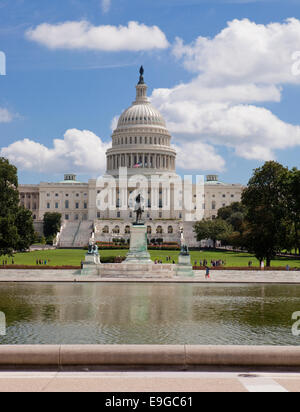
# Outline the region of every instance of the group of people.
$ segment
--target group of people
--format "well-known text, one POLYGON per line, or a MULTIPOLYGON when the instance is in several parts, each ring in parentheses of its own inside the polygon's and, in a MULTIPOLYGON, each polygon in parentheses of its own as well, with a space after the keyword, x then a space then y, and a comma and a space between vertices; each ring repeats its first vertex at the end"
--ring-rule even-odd
POLYGON ((36 261, 36 265, 48 265, 46 264, 50 263, 50 259, 46 260, 48 259, 37 259, 36 261))
MULTIPOLYGON (((210 264, 211 264, 212 267, 221 267, 226 265, 226 263, 225 261, 220 259, 221 260, 211 260, 210 264)), ((199 266, 197 260, 195 260, 194 265, 196 267, 207 267, 208 265, 208 261, 205 259, 199 261, 199 266)))
MULTIPOLYGON (((170 264, 174 264, 176 263, 175 260, 172 260, 171 257, 167 257, 167 262, 170 264)), ((157 264, 163 264, 163 260, 155 259, 154 263, 157 264)))
MULTIPOLYGON (((9 265, 9 264, 7 260, 3 260, 2 262, 2 266, 6 266, 9 265)), ((14 265, 14 259, 12 259, 11 264, 14 265)))

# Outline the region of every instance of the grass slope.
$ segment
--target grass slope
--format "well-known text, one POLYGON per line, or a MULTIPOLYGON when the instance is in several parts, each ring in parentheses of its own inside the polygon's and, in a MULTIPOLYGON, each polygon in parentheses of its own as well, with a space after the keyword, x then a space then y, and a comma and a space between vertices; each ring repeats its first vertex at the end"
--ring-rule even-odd
MULTIPOLYGON (((18 265, 35 265, 37 259, 47 260, 51 266, 61 266, 65 265, 78 266, 85 256, 86 250, 62 249, 57 250, 41 251, 37 251, 25 253, 19 253, 14 256, 14 263, 18 265)), ((250 259, 253 263, 253 266, 259 266, 259 263, 253 255, 245 253, 240 253, 221 251, 200 251, 192 251, 191 254, 192 265, 197 259, 198 265, 200 260, 206 259, 210 263, 211 260, 217 260, 221 259, 225 261, 227 267, 247 267, 250 259)), ((177 264, 179 252, 169 251, 150 251, 150 254, 153 261, 156 259, 163 260, 163 263, 167 263, 167 257, 170 256, 177 264)), ((300 259, 279 258, 271 262, 273 267, 285 266, 288 264, 292 267, 296 267, 300 268, 300 259)), ((129 252, 126 250, 105 250, 100 251, 101 257, 116 256, 125 256, 129 252)), ((7 259, 7 263, 11 264, 11 258, 0 257, 0 265, 3 265, 3 259, 7 259)))

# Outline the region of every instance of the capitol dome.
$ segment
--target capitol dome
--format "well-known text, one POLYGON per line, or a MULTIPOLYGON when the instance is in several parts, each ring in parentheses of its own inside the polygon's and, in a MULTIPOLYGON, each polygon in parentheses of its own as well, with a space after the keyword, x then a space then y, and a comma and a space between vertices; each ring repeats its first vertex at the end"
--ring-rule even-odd
POLYGON ((166 128, 166 124, 163 117, 157 109, 152 106, 150 102, 144 103, 134 102, 132 106, 125 111, 120 117, 118 123, 117 130, 124 127, 143 124, 144 125, 161 126, 166 128))
POLYGON ((144 81, 144 70, 141 66, 139 82, 136 87, 136 99, 128 109, 123 112, 119 119, 117 127, 112 136, 112 148, 107 151, 107 173, 117 176, 120 167, 127 167, 129 173, 136 174, 136 169, 143 169, 138 173, 154 175, 153 174, 171 173, 175 172, 176 151, 171 147, 171 135, 167 129, 165 120, 161 114, 150 102, 147 96, 147 86, 144 81))

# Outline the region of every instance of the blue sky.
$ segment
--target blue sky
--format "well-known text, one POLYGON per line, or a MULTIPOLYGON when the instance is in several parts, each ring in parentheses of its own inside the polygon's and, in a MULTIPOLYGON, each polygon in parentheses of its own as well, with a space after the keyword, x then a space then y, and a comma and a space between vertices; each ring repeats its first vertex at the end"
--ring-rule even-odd
POLYGON ((100 0, 0 0, 0 51, 5 52, 7 60, 7 76, 0 76, 0 127, 1 153, 18 166, 20 183, 37 183, 42 180, 60 180, 63 172, 78 172, 82 180, 97 176, 103 171, 105 151, 109 145, 112 120, 134 101, 139 66, 143 64, 151 98, 163 114, 174 137, 173 141, 178 150, 178 169, 180 173, 218 173, 224 181, 246 183, 253 169, 269 159, 275 159, 290 167, 299 166, 300 150, 300 121, 299 117, 300 75, 291 74, 292 54, 300 50, 300 1, 270 1, 132 0, 111 0, 104 3, 100 0), (101 37, 108 26, 110 31, 106 40, 101 37))

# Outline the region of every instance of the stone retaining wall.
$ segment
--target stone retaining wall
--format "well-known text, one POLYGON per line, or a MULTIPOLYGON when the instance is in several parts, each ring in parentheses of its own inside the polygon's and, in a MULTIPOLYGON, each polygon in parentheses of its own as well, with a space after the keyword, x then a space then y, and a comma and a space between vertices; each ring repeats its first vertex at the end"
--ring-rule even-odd
POLYGON ((71 345, 54 346, 44 345, 20 346, 8 346, 2 345, 0 349, 0 367, 36 367, 91 366, 107 366, 140 367, 147 366, 160 367, 173 366, 185 369, 197 366, 226 366, 230 367, 239 366, 266 367, 300 367, 300 347, 240 346, 217 346, 161 345, 71 345))
POLYGON ((98 266, 98 273, 101 278, 154 278, 171 278, 175 276, 177 267, 176 265, 172 265, 164 264, 166 265, 144 264, 127 263, 125 264, 105 264, 98 266))

